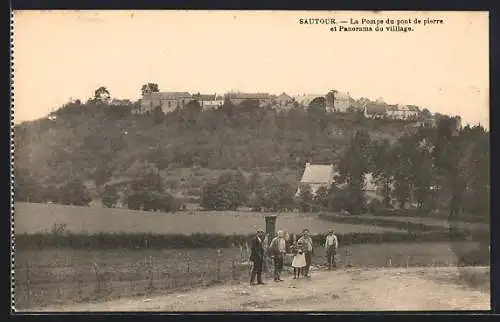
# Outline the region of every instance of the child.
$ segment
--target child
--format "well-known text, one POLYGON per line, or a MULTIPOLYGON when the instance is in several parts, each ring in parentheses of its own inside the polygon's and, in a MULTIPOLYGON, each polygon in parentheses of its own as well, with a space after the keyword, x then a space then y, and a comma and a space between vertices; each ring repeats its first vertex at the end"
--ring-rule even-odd
POLYGON ((302 242, 299 241, 296 246, 295 255, 292 262, 292 266, 294 269, 294 275, 293 279, 301 278, 300 277, 301 270, 303 274, 303 271, 306 265, 306 261, 302 242))

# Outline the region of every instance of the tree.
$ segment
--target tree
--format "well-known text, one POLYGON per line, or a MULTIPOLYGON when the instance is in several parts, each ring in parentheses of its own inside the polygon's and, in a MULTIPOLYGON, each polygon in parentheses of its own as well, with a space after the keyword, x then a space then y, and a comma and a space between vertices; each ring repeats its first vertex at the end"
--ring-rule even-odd
POLYGON ((147 162, 143 162, 135 161, 127 171, 127 173, 131 179, 128 185, 125 195, 125 202, 130 209, 138 209, 142 208, 146 211, 160 210, 159 201, 165 195, 164 183, 159 171, 154 165, 147 162))
POLYGON ((94 95, 94 101, 103 103, 107 104, 109 102, 110 98, 110 93, 106 87, 102 86, 95 90, 94 95))
POLYGON ((424 108, 420 113, 421 118, 424 119, 428 119, 432 117, 432 113, 426 108, 424 108))
POLYGON ((414 168, 412 163, 414 162, 414 155, 412 150, 413 146, 411 145, 409 137, 402 137, 399 141, 394 150, 394 158, 395 162, 394 173, 394 188, 393 192, 394 196, 398 202, 401 209, 404 209, 412 199, 412 188, 414 173, 414 168))
POLYGON ((384 140, 379 144, 375 144, 372 155, 373 167, 373 176, 377 184, 379 184, 382 188, 383 200, 383 204, 385 208, 391 208, 391 194, 394 182, 394 172, 395 166, 394 151, 392 150, 388 141, 384 140))
POLYGON ((202 108, 200 104, 197 100, 193 100, 189 102, 183 107, 176 108, 175 112, 179 121, 192 126, 195 126, 197 121, 198 117, 202 111, 202 108))
POLYGON ((365 176, 369 169, 370 161, 370 154, 369 150, 370 142, 370 137, 366 131, 357 131, 352 137, 348 148, 339 163, 339 183, 346 183, 345 187, 347 195, 346 206, 350 213, 355 214, 360 214, 365 208, 365 204, 366 202, 364 194, 365 186, 365 176))
POLYGON ((92 199, 89 193, 82 180, 77 179, 69 182, 61 188, 60 202, 65 205, 88 206, 92 199))
POLYGON ((317 110, 322 111, 326 111, 326 101, 324 97, 315 97, 310 103, 308 107, 308 112, 314 111, 317 110))
POLYGON ((119 197, 117 189, 115 185, 107 185, 109 186, 105 186, 104 191, 102 197, 102 203, 105 207, 110 208, 116 207, 115 206, 119 199, 119 197))
POLYGON ((217 182, 206 184, 202 191, 202 196, 200 204, 203 208, 211 210, 235 210, 240 206, 246 202, 246 180, 240 171, 232 172, 234 171, 225 171, 220 176, 217 182))
POLYGON ((281 182, 274 176, 269 176, 254 191, 251 201, 251 206, 252 208, 260 211, 262 209, 271 212, 275 212, 285 210, 292 210, 294 207, 294 196, 295 190, 289 183, 281 182))
POLYGON ((41 202, 43 199, 41 188, 30 172, 26 170, 15 170, 15 176, 14 197, 16 201, 35 202, 41 202))
POLYGON ((99 163, 94 173, 93 178, 96 185, 96 187, 100 187, 108 181, 112 176, 112 172, 108 165, 105 163, 99 163))
POLYGON ((315 195, 313 199, 314 199, 315 205, 317 205, 320 209, 324 211, 330 209, 331 197, 330 192, 328 187, 324 186, 318 188, 315 195))
POLYGON ((301 185, 298 197, 298 203, 299 207, 302 212, 312 212, 313 196, 312 191, 310 185, 306 184, 302 185, 301 185))
POLYGON ((155 124, 160 124, 164 122, 165 116, 165 115, 161 107, 162 106, 156 106, 153 111, 153 119, 155 124))
POLYGON ((157 83, 149 83, 142 85, 141 90, 141 92, 142 96, 146 96, 154 92, 159 92, 159 87, 157 83))

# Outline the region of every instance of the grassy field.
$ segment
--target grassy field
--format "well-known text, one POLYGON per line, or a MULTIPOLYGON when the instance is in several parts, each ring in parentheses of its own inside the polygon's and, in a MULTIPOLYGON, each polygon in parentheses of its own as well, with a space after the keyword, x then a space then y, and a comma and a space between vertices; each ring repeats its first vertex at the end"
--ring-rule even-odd
MULTIPOLYGON (((173 214, 157 213, 117 209, 69 206, 49 204, 21 203, 16 203, 14 217, 16 234, 50 231, 55 224, 66 225, 65 229, 77 233, 96 233, 100 232, 182 234, 203 233, 238 234, 247 234, 255 232, 259 228, 264 228, 265 224, 264 217, 266 213, 238 212, 181 212, 173 214)), ((278 213, 277 229, 285 229, 291 232, 298 232, 307 227, 313 233, 324 233, 333 226, 337 231, 344 233, 362 232, 369 233, 376 233, 390 231, 403 231, 399 229, 366 225, 349 224, 337 223, 333 224, 329 221, 318 219, 316 215, 293 213, 278 213)))
MULTIPOLYGON (((40 251, 23 250, 16 252, 15 272, 16 276, 15 295, 17 308, 77 302, 99 301, 99 300, 169 292, 192 287, 214 284, 214 281, 224 282, 249 281, 249 266, 240 264, 248 259, 248 254, 242 254, 238 248, 223 249, 218 257, 216 249, 180 250, 110 250, 94 251, 63 249, 44 249, 40 251)), ((435 266, 455 266, 458 261, 456 249, 466 252, 477 249, 477 243, 471 242, 452 243, 435 243, 356 245, 340 248, 338 255, 338 267, 378 267, 435 266)), ((323 265, 325 261, 324 252, 321 247, 317 247, 313 260, 314 265, 323 265)))

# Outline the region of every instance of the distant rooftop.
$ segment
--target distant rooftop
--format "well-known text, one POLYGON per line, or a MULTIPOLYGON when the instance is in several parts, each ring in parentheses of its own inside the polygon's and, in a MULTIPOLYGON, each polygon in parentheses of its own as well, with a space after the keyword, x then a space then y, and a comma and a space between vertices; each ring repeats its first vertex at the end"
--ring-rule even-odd
POLYGON ((304 183, 313 184, 313 183, 320 184, 326 184, 331 183, 332 179, 335 174, 334 167, 332 164, 316 164, 306 163, 303 175, 300 183, 304 183))

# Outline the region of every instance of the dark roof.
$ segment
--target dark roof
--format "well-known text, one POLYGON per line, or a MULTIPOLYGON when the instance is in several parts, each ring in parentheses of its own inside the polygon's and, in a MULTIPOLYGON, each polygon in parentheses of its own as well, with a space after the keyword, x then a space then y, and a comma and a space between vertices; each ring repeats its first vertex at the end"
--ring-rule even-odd
POLYGON ((387 106, 386 105, 374 102, 370 102, 366 104, 366 110, 368 114, 385 114, 387 110, 387 106))
POLYGON ((408 109, 411 111, 420 112, 420 108, 418 106, 412 105, 407 105, 408 109))
POLYGON ((285 93, 283 93, 279 95, 275 98, 282 99, 291 99, 293 98, 289 95, 285 93))
POLYGON ((183 98, 190 98, 192 97, 190 93, 186 92, 154 92, 152 93, 144 96, 144 98, 149 99, 157 99, 162 100, 160 99, 169 100, 175 100, 183 98))
POLYGON ((227 93, 226 96, 227 98, 238 99, 269 99, 270 97, 271 96, 267 93, 227 93))
POLYGON ((216 95, 214 94, 194 94, 193 97, 195 99, 205 101, 212 101, 216 99, 216 95))

